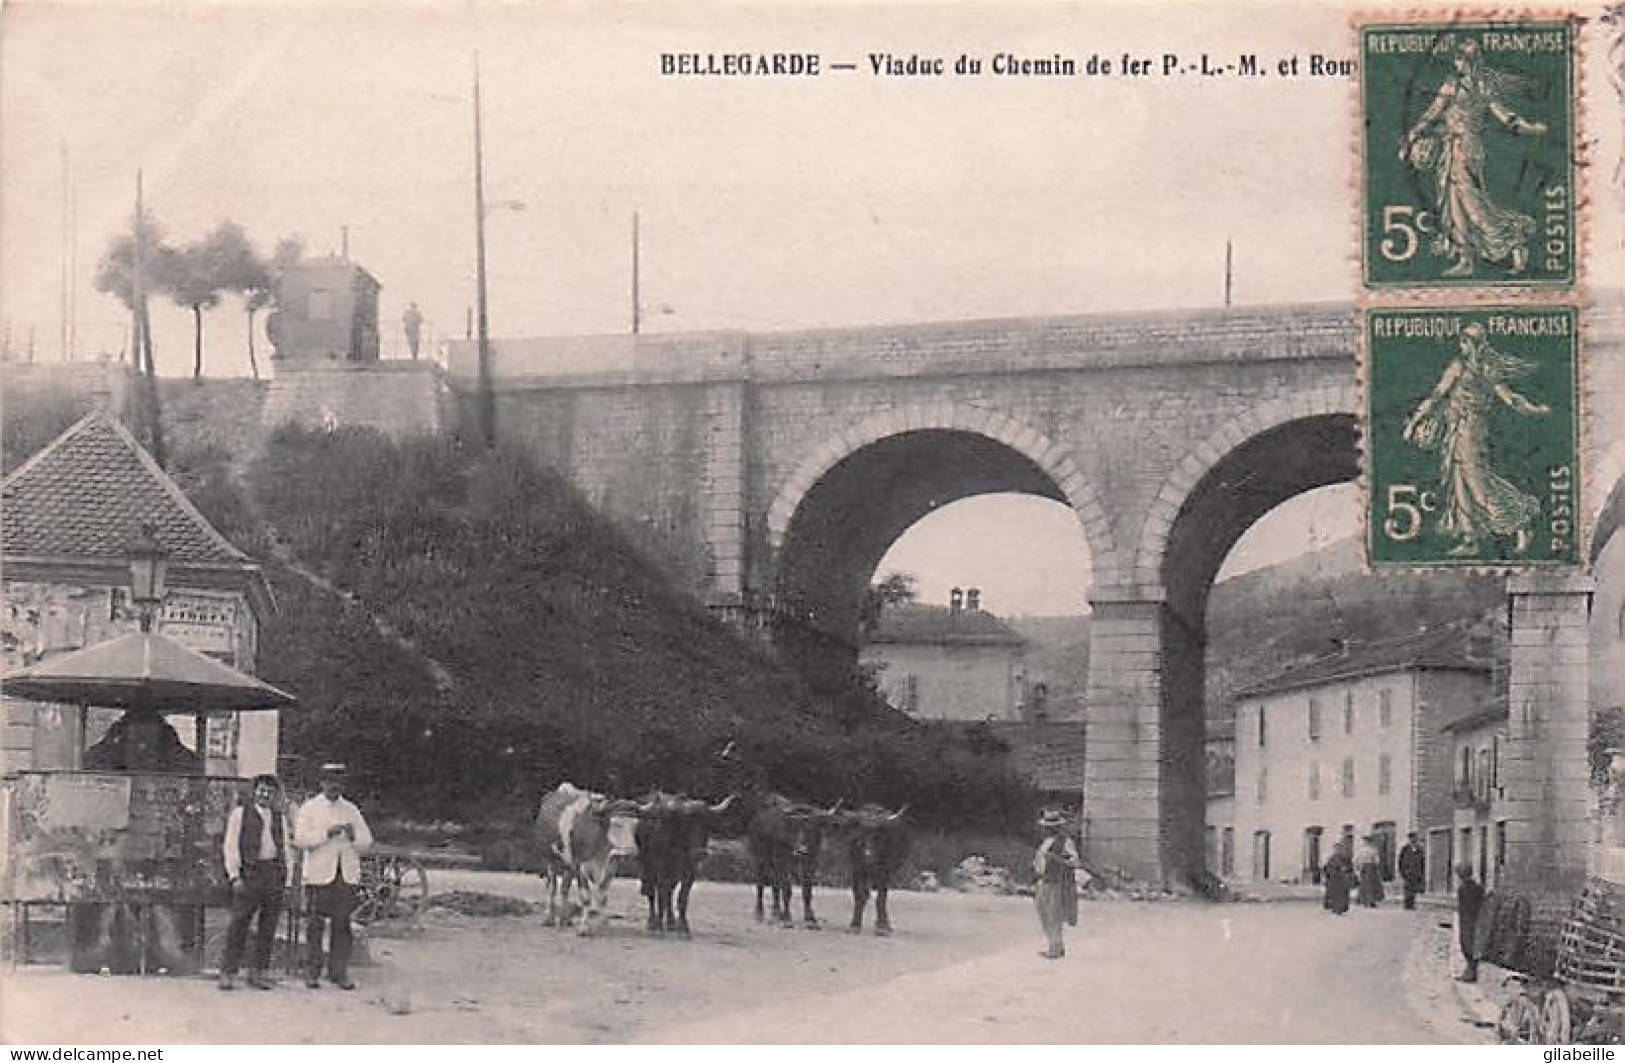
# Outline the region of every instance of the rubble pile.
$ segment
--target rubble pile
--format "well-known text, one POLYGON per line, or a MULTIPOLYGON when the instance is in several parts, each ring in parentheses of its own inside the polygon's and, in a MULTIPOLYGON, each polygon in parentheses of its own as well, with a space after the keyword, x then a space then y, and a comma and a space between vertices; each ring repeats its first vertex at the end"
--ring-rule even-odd
POLYGON ((527 915, 535 911, 535 905, 522 900, 484 892, 460 890, 432 895, 426 903, 426 908, 432 912, 484 917, 527 915))
POLYGON ((951 887, 961 892, 1007 895, 1019 892, 1007 868, 989 864, 981 855, 973 855, 965 858, 952 870, 951 887))

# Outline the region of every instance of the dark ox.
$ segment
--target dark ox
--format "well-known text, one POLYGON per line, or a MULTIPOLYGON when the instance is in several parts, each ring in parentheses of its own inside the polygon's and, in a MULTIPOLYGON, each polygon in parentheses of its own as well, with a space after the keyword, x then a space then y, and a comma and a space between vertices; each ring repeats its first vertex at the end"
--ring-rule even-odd
POLYGON ((577 929, 583 936, 591 933, 596 922, 601 921, 615 856, 610 837, 611 814, 633 811, 631 804, 579 789, 566 781, 543 798, 534 825, 543 865, 541 873, 546 885, 547 899, 544 917, 550 925, 568 925, 572 920, 570 896, 572 888, 580 888, 581 914, 577 929))
POLYGON ((756 920, 764 920, 763 891, 771 890, 773 919, 789 925, 793 922, 790 910, 793 885, 800 884, 805 926, 818 927, 812 904, 813 885, 824 830, 835 810, 822 810, 796 802, 777 794, 767 794, 747 825, 747 842, 756 870, 756 920))
POLYGON ((852 878, 853 910, 849 931, 861 934, 866 905, 872 892, 875 899, 875 933, 881 936, 890 935, 892 928, 888 915, 887 898, 892 878, 907 858, 911 842, 910 832, 902 817, 904 809, 892 813, 872 804, 840 816, 839 828, 846 837, 847 854, 852 878))
POLYGON ((690 933, 687 915, 689 897, 700 864, 707 855, 713 817, 722 814, 735 799, 731 796, 715 806, 681 796, 658 793, 637 806, 636 844, 642 876, 642 891, 649 904, 648 931, 658 934, 671 931, 686 938, 690 933))

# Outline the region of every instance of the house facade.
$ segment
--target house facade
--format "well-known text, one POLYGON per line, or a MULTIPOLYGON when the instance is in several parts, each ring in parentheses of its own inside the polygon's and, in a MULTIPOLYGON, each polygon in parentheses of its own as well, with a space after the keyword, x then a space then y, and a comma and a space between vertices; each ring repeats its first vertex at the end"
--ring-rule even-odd
POLYGON ((1322 866, 1336 843, 1373 836, 1387 878, 1393 878, 1396 854, 1407 832, 1454 822, 1453 738, 1443 725, 1488 705, 1493 696, 1493 668, 1487 657, 1475 657, 1466 633, 1449 631, 1350 647, 1339 655, 1296 668, 1239 695, 1235 725, 1235 784, 1233 822, 1237 849, 1235 878, 1240 881, 1319 883, 1322 866))
MULTIPOLYGON (((0 534, 0 670, 5 673, 139 629, 139 617, 130 602, 128 545, 147 524, 167 556, 167 589, 154 617, 153 630, 245 673, 255 672, 261 620, 271 608, 270 589, 259 567, 217 532, 116 418, 95 411, 6 477, 0 489, 5 518, 0 534)), ((118 710, 36 702, 0 696, 0 775, 29 770, 73 770, 82 767, 82 755, 121 714, 118 710)), ((278 716, 275 711, 210 714, 202 737, 191 714, 173 716, 170 723, 193 752, 202 754, 208 775, 246 775, 277 770, 278 716)))
POLYGON ((878 689, 895 708, 917 718, 969 722, 1024 720, 1027 714, 1026 640, 983 607, 978 590, 957 591, 946 607, 907 602, 891 606, 882 611, 877 627, 860 651, 860 664, 876 672, 878 689))
POLYGON ((1451 744, 1453 816, 1446 823, 1427 824, 1428 889, 1448 892, 1453 889, 1452 868, 1460 862, 1472 865, 1481 883, 1491 889, 1500 883, 1505 865, 1507 821, 1502 805, 1501 756, 1507 740, 1507 710, 1503 701, 1444 725, 1451 744))

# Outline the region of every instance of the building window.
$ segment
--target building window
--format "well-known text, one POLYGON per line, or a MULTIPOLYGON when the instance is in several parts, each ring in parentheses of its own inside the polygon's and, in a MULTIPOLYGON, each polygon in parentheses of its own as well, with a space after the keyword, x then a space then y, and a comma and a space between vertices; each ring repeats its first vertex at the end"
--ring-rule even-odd
POLYGON ((1352 734, 1354 730, 1354 719, 1355 707, 1354 694, 1351 689, 1345 693, 1344 706, 1344 726, 1345 734, 1352 734))
POLYGON ((1226 876, 1234 875, 1235 859, 1235 851, 1234 828, 1230 826, 1224 826, 1222 833, 1222 840, 1221 861, 1222 873, 1226 876))
POLYGON ((1265 747, 1267 738, 1267 728, 1266 707, 1261 704, 1258 707, 1257 745, 1261 748, 1265 747))
POLYGON ((1392 727, 1393 698, 1391 689, 1382 689, 1379 693, 1379 721, 1382 728, 1392 727))
POLYGON ((1342 796, 1352 798, 1355 794, 1355 763, 1352 757, 1344 758, 1342 766, 1342 796))
POLYGON ((919 679, 917 675, 910 674, 904 677, 904 685, 902 693, 902 703, 901 708, 905 713, 912 714, 917 713, 919 706, 919 679))
POLYGON ((1320 739, 1322 734, 1322 721, 1321 704, 1318 698, 1310 697, 1308 704, 1308 736, 1311 741, 1316 741, 1320 739))
POLYGON ((1469 745, 1463 744, 1459 749, 1456 777, 1456 789, 1459 795, 1464 797, 1470 794, 1472 790, 1472 751, 1469 745))
POLYGON ((1257 778, 1256 787, 1256 799, 1257 803, 1262 804, 1267 800, 1267 767, 1261 767, 1257 778))
POLYGON ((1318 762, 1310 762, 1308 777, 1308 799, 1317 801, 1321 795, 1321 781, 1320 766, 1318 762))
POLYGON ((1390 754, 1384 753, 1379 755, 1378 764, 1378 794, 1389 794, 1392 784, 1392 758, 1390 754))

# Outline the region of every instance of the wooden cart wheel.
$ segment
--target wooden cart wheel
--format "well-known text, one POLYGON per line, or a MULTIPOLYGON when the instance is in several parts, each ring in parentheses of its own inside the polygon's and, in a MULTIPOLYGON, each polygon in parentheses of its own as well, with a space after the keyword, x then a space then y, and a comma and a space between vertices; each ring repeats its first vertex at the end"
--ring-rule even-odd
POLYGON ((1496 1031, 1499 1042, 1505 1044, 1535 1044, 1540 1042, 1541 1029, 1539 1012, 1528 996, 1520 993, 1508 1000, 1501 1010, 1497 1020, 1496 1031))
POLYGON ((1540 1019, 1541 1043, 1552 1045, 1564 1045, 1572 1043, 1573 1031, 1571 1010, 1568 996, 1562 988, 1554 988, 1547 991, 1541 1010, 1540 1019))
POLYGON ((389 854, 364 860, 357 904, 353 917, 356 922, 364 924, 384 919, 415 918, 425 906, 429 893, 427 874, 422 864, 412 857, 389 854))

